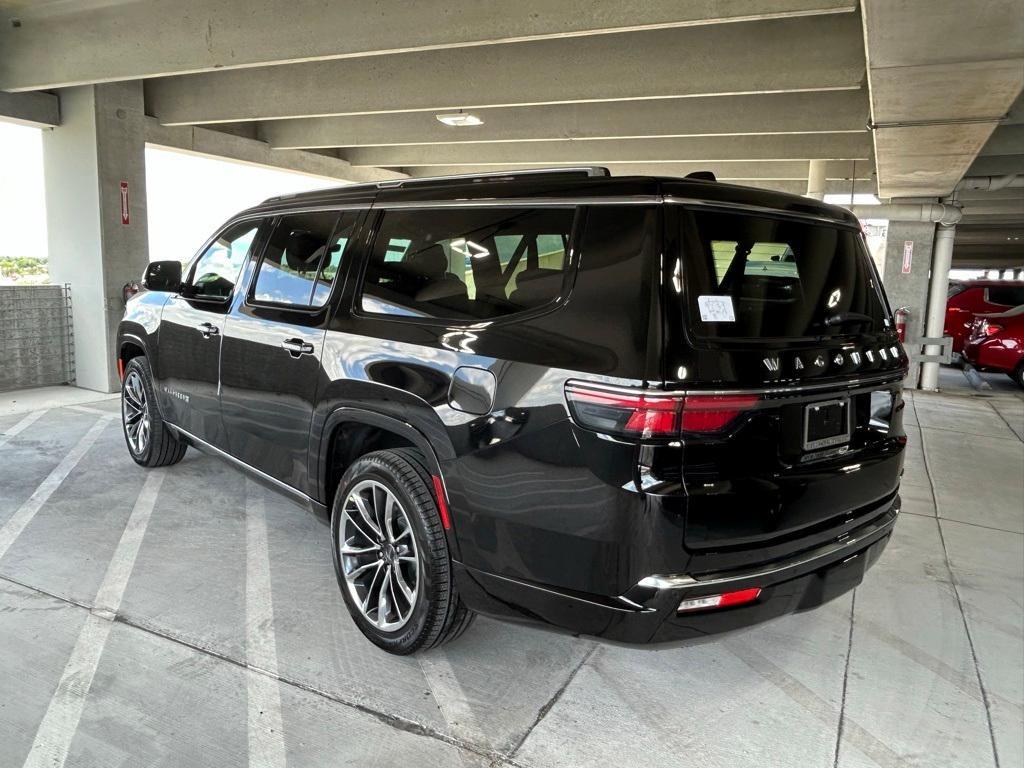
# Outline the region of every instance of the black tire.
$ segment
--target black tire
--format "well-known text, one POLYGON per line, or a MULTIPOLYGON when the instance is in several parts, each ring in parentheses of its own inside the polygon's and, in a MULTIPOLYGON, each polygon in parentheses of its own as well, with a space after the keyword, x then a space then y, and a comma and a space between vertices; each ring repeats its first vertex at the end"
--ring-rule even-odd
POLYGON ((1024 361, 1022 361, 1010 376, 1018 386, 1024 389, 1024 361))
POLYGON ((148 468, 172 465, 180 461, 187 451, 187 444, 171 432, 164 422, 159 412, 147 358, 140 356, 131 359, 125 367, 121 396, 122 428, 130 455, 137 464, 148 468), (148 438, 140 448, 130 435, 129 411, 133 409, 131 392, 125 392, 136 380, 140 384, 145 396, 148 418, 148 438))
POLYGON ((431 475, 421 454, 413 449, 400 448, 373 452, 358 458, 343 475, 332 505, 331 524, 333 561, 340 589, 347 608, 360 631, 377 646, 395 655, 405 655, 437 646, 457 638, 469 627, 475 615, 461 600, 454 583, 450 554, 436 501, 433 495, 431 475), (405 624, 394 631, 384 631, 366 616, 353 597, 343 569, 340 539, 342 512, 353 489, 367 481, 378 483, 392 493, 405 512, 416 540, 418 564, 416 598, 405 624))

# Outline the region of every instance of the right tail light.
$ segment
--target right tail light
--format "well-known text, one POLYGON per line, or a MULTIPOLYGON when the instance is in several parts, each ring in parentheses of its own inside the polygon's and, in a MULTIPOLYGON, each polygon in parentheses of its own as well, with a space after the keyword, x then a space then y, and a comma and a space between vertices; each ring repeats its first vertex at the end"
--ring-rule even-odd
POLYGON ((566 383, 565 392, 570 412, 575 422, 588 429, 617 436, 638 438, 677 437, 684 433, 716 433, 725 430, 739 417, 757 406, 760 397, 754 394, 678 394, 647 391, 609 390, 582 382, 571 382, 566 383))

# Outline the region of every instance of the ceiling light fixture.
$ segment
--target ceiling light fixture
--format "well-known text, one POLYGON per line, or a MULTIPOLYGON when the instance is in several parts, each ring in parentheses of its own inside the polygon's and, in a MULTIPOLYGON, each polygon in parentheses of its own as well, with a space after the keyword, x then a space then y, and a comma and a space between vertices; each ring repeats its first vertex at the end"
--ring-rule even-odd
POLYGON ((482 125, 484 122, 481 118, 473 114, 465 113, 461 111, 454 113, 438 114, 435 116, 438 121, 446 125, 457 127, 482 125))

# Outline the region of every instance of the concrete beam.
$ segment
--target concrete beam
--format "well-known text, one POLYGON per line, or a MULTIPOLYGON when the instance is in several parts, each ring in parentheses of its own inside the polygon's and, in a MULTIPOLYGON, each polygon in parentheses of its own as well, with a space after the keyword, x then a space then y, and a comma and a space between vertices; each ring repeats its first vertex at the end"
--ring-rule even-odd
POLYGON ((632 30, 695 26, 749 20, 852 12, 856 7, 854 0, 688 0, 685 4, 672 0, 520 0, 512 12, 497 12, 493 4, 469 0, 453 0, 440 6, 434 3, 409 3, 402 0, 376 0, 371 10, 357 2, 323 2, 315 0, 263 0, 256 6, 247 0, 180 0, 170 5, 160 0, 137 0, 133 2, 45 3, 16 3, 0 12, 0 49, 7 53, 0 61, 0 90, 25 90, 233 68, 369 56, 382 54, 602 34, 632 30))
POLYGON ((163 124, 188 124, 286 118, 527 105, 816 90, 859 89, 864 73, 862 42, 858 16, 845 14, 604 35, 471 48, 460 48, 343 60, 320 61, 254 69, 243 69, 155 79, 147 83, 147 107, 163 124))
POLYGON ((291 171, 355 182, 368 182, 403 178, 407 175, 397 171, 365 167, 354 168, 348 161, 321 154, 296 150, 274 151, 264 142, 203 127, 183 126, 172 127, 161 125, 152 117, 146 120, 145 133, 146 143, 192 153, 228 159, 249 164, 279 168, 291 171))
MULTIPOLYGON (((808 161, 778 161, 774 162, 736 162, 716 163, 698 162, 676 163, 626 163, 609 165, 612 176, 668 176, 681 177, 697 171, 712 171, 720 181, 770 181, 799 182, 804 185, 801 194, 805 191, 808 174, 808 161)), ((828 161, 827 166, 827 179, 832 180, 847 180, 856 175, 858 179, 868 181, 873 177, 870 162, 828 161)), ((413 177, 448 175, 461 175, 502 170, 496 167, 456 166, 408 167, 409 175, 413 177)), ((524 166, 506 166, 511 171, 524 170, 524 166)), ((536 165, 525 167, 552 167, 536 165)))
POLYGON ((8 121, 39 128, 56 126, 60 124, 60 110, 59 99, 56 95, 48 93, 11 93, 0 91, 0 120, 8 121))
POLYGON ((907 0, 897 3, 886 0, 863 0, 862 11, 872 114, 880 193, 886 197, 945 196, 956 185, 1024 86, 1024 17, 1018 0, 991 0, 968 7, 956 0, 907 0))
POLYGON ((400 167, 462 165, 526 165, 575 163, 586 165, 599 165, 607 163, 637 163, 714 162, 756 160, 764 161, 828 159, 868 161, 871 151, 871 142, 867 132, 827 134, 589 140, 585 141, 554 141, 461 145, 456 144, 358 148, 343 151, 344 156, 355 166, 400 167))
POLYGON ((589 139, 767 134, 800 134, 822 132, 862 132, 868 120, 868 103, 866 90, 790 93, 548 105, 473 110, 485 123, 477 127, 455 128, 440 123, 432 113, 423 112, 267 121, 259 124, 259 134, 275 148, 303 148, 393 146, 412 144, 464 144, 567 139, 589 139))

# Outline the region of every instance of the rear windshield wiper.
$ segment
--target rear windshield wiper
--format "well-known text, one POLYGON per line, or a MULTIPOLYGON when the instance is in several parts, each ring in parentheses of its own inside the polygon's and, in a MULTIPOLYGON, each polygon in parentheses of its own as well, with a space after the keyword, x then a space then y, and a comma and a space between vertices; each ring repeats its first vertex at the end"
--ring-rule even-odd
POLYGON ((867 314, 855 312, 841 312, 826 317, 824 321, 825 326, 833 326, 853 322, 867 322, 870 326, 874 326, 874 318, 867 314))

